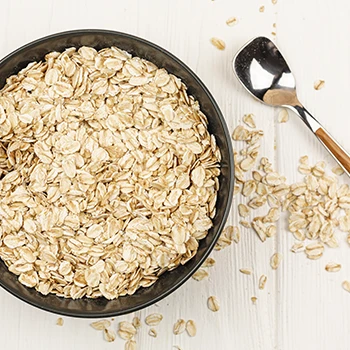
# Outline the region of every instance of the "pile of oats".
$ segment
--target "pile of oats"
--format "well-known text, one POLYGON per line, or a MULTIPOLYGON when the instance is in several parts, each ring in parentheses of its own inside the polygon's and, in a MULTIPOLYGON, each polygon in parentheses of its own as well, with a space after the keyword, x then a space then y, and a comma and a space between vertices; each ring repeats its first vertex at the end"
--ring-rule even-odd
MULTIPOLYGON (((186 87, 179 79, 145 60, 131 55, 115 47, 104 49, 98 52, 90 47, 48 53, 42 62, 33 62, 16 75, 8 78, 5 86, 0 92, 0 257, 25 286, 35 288, 44 295, 52 293, 65 298, 102 297, 112 299, 135 292, 138 288, 151 286, 161 273, 186 263, 196 254, 199 240, 205 237, 212 225, 217 197, 220 155, 214 136, 208 133, 206 116, 201 112, 198 102, 186 94, 186 87)), ((106 338, 112 341, 115 335, 106 331, 106 338)))
MULTIPOLYGON (((267 158, 262 156, 258 162, 261 140, 264 132, 255 129, 255 122, 252 115, 245 115, 243 121, 250 129, 242 125, 237 126, 232 135, 233 141, 245 141, 245 145, 239 152, 234 150, 235 160, 235 171, 236 181, 234 194, 240 193, 247 199, 247 205, 238 203, 238 213, 241 218, 240 225, 246 228, 252 227, 262 242, 276 234, 277 230, 276 225, 280 218, 280 214, 284 211, 288 213, 289 229, 296 241, 291 250, 295 252, 305 251, 307 258, 314 260, 320 258, 323 254, 325 245, 332 247, 337 247, 339 238, 337 231, 348 232, 348 239, 350 243, 350 189, 348 185, 339 183, 338 178, 327 174, 326 163, 322 161, 313 165, 309 164, 308 156, 301 157, 298 171, 305 176, 302 181, 287 185, 286 177, 275 171, 267 158), (254 216, 254 210, 267 207, 266 214, 262 216, 254 216), (304 240, 309 242, 304 248, 304 240)), ((226 246, 232 243, 233 235, 226 233, 240 230, 236 227, 228 226, 217 243, 226 246)), ((271 266, 276 269, 281 260, 280 254, 276 253, 271 260, 271 266)), ((342 168, 337 167, 332 170, 334 174, 340 176, 343 172, 342 168)), ((278 121, 288 121, 286 113, 278 121)), ((282 111, 279 116, 286 112, 282 111)))

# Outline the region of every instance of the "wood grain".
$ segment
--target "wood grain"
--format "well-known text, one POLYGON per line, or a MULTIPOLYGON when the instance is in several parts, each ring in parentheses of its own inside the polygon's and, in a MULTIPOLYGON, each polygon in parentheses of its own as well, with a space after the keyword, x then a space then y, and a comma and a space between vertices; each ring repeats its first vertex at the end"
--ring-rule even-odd
MULTIPOLYGON (((279 0, 275 6, 270 0, 176 0, 98 0, 47 0, 25 1, 1 0, 1 20, 0 53, 1 57, 29 41, 55 32, 77 28, 103 28, 122 31, 140 36, 156 43, 175 54, 195 71, 211 91, 219 104, 231 131, 241 120, 245 113, 254 113, 258 127, 264 130, 265 135, 261 151, 289 181, 299 181, 302 177, 297 173, 298 157, 308 153, 311 162, 325 160, 333 165, 334 161, 299 119, 291 115, 288 124, 275 123, 279 111, 256 102, 241 88, 232 73, 231 62, 236 51, 247 41, 258 35, 273 36, 296 76, 299 98, 346 149, 350 149, 349 118, 346 111, 350 70, 349 24, 350 4, 348 0, 329 1, 309 0, 279 0), (226 41, 226 50, 220 51, 210 44, 210 37, 217 37, 226 41), (324 89, 315 92, 313 84, 318 78, 327 81, 324 89), (226 20, 233 16, 238 18, 238 24, 232 28, 226 25, 226 20), (260 5, 265 5, 265 12, 259 12, 260 5)), ((142 320, 151 312, 161 312, 165 317, 157 328, 158 338, 148 336, 148 328, 144 323, 136 338, 139 350, 171 350, 173 345, 179 345, 184 350, 305 350, 347 350, 350 343, 350 295, 341 289, 341 281, 350 278, 350 256, 345 237, 341 236, 339 249, 327 249, 323 258, 318 261, 308 261, 303 254, 297 255, 289 251, 294 239, 286 230, 286 217, 279 224, 277 236, 262 243, 251 230, 242 229, 241 243, 212 254, 218 263, 210 269, 210 280, 198 282, 190 280, 177 291, 157 304, 137 313, 142 320), (197 337, 190 338, 185 334, 174 336, 171 329, 178 318, 193 319, 197 324, 197 337), (269 262, 270 256, 277 251, 283 254, 284 259, 277 271, 272 271, 269 262), (206 308, 206 300, 211 295, 217 296, 221 307, 215 314, 206 308), (342 271, 332 274, 325 272, 324 267, 331 260, 342 263, 342 271), (265 291, 258 290, 258 278, 262 273, 268 276, 265 291), (242 275, 238 270, 245 267, 253 268, 253 276, 242 275), (258 298, 256 305, 251 302, 252 295, 258 298)), ((12 350, 68 350, 123 349, 124 341, 118 338, 111 344, 104 342, 102 333, 94 330, 89 326, 90 320, 66 318, 63 328, 55 325, 57 316, 32 308, 0 289, 0 323, 1 349, 12 350)), ((228 223, 237 225, 238 221, 236 198, 228 223)), ((132 320, 134 314, 115 319, 114 325, 123 320, 132 320)), ((265 213, 265 208, 253 213, 254 217, 265 213)), ((339 181, 349 183, 344 176, 339 181)))
POLYGON ((347 172, 350 174, 350 158, 349 156, 337 143, 323 128, 318 128, 315 133, 318 137, 323 143, 330 151, 347 172))

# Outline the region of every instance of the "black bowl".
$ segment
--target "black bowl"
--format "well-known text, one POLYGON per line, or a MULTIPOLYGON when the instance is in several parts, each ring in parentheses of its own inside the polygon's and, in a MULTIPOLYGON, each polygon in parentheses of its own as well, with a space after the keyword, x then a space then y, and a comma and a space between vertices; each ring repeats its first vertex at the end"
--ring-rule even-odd
POLYGON ((215 244, 224 226, 229 213, 232 199, 234 178, 234 164, 230 136, 223 116, 209 91, 195 74, 183 63, 169 52, 150 42, 128 34, 104 30, 75 30, 51 35, 32 42, 18 49, 0 61, 0 89, 4 86, 7 77, 16 74, 30 62, 42 60, 46 54, 52 51, 61 51, 69 47, 89 46, 99 49, 112 46, 116 46, 127 51, 133 55, 144 58, 167 70, 171 73, 181 78, 188 88, 188 92, 200 102, 201 109, 207 117, 209 122, 209 131, 215 136, 222 155, 220 182, 220 187, 218 194, 216 215, 213 221, 214 225, 205 239, 201 240, 197 254, 188 263, 162 275, 152 287, 139 289, 134 295, 121 297, 116 300, 110 301, 104 298, 92 299, 85 298, 78 300, 65 299, 54 295, 43 296, 34 289, 30 289, 19 283, 16 276, 8 271, 4 263, 0 261, 0 284, 4 289, 25 302, 44 310, 68 316, 97 318, 98 317, 109 317, 129 313, 148 306, 162 299, 177 289, 195 272, 208 256, 215 244))

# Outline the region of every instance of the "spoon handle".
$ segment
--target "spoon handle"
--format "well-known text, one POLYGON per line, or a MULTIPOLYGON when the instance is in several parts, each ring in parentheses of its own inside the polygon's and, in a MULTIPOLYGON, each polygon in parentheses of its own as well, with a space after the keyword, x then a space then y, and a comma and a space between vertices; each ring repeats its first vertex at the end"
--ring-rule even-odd
POLYGON ((320 128, 316 130, 315 134, 325 147, 333 156, 336 160, 342 167, 349 176, 350 176, 350 157, 348 153, 340 146, 326 130, 321 126, 320 128))
POLYGON ((292 106, 291 109, 300 116, 300 117, 307 125, 313 132, 319 140, 328 151, 350 177, 350 156, 349 154, 325 129, 302 105, 298 105, 296 106, 292 106))

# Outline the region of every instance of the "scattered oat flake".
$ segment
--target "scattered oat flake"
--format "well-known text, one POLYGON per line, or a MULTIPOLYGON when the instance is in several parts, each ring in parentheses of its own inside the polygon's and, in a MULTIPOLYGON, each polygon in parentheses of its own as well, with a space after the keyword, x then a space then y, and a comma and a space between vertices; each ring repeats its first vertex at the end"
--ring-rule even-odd
POLYGON ((350 281, 344 281, 342 284, 343 289, 347 291, 348 292, 350 292, 350 281))
POLYGON ((305 248, 305 252, 308 258, 312 260, 315 260, 321 258, 323 254, 324 248, 324 246, 322 242, 318 243, 312 243, 306 246, 305 248))
POLYGON ((103 330, 111 326, 111 322, 108 320, 102 320, 94 322, 93 322, 90 324, 92 328, 94 328, 96 330, 103 330))
POLYGON ((272 224, 273 225, 269 225, 266 230, 266 236, 270 238, 271 237, 275 236, 277 232, 277 228, 276 225, 272 224))
POLYGON ((259 11, 260 13, 261 11, 261 13, 265 11, 265 6, 260 6, 259 11))
POLYGON ((114 331, 107 328, 106 327, 103 331, 104 333, 104 337, 107 342, 114 342, 116 338, 116 333, 114 331))
POLYGON ((238 210, 239 214, 241 217, 245 217, 249 216, 250 210, 251 209, 244 204, 239 204, 238 206, 238 210))
POLYGON ((209 258, 208 257, 202 265, 203 268, 211 267, 215 265, 216 262, 215 259, 214 259, 210 257, 209 258))
POLYGON ((218 301, 216 297, 214 296, 210 296, 208 299, 207 304, 208 302, 208 307, 211 311, 216 312, 220 309, 220 306, 218 301))
POLYGON ((152 313, 154 314, 151 314, 145 318, 145 323, 150 326, 156 326, 162 321, 163 317, 161 314, 157 313, 152 313))
POLYGON ((314 85, 314 89, 317 90, 322 90, 320 89, 324 88, 325 84, 325 81, 323 80, 318 80, 316 81, 315 81, 314 85))
POLYGON ((328 263, 325 267, 325 270, 329 272, 338 272, 341 268, 341 264, 332 262, 328 263))
POLYGON ((250 269, 245 268, 242 268, 238 270, 243 274, 250 275, 252 274, 252 270, 250 269))
POLYGON ((195 272, 192 276, 192 278, 196 280, 196 281, 200 281, 209 276, 209 273, 204 269, 201 268, 195 272))
POLYGON ((247 221, 246 220, 242 220, 238 223, 241 223, 239 224, 246 228, 251 228, 251 224, 247 221))
POLYGON ((298 171, 302 174, 310 174, 311 172, 311 167, 309 165, 305 164, 301 164, 300 166, 299 164, 298 171))
POLYGON ((298 243, 300 242, 296 243, 292 246, 290 250, 292 251, 290 252, 297 253, 301 252, 305 250, 304 245, 303 243, 298 243))
POLYGON ((247 140, 249 136, 250 132, 244 126, 240 125, 234 129, 234 130, 232 134, 232 139, 238 141, 240 141, 247 140))
POLYGON ((254 119, 254 115, 252 114, 245 114, 243 118, 243 122, 251 128, 256 128, 256 124, 254 119))
POLYGON ((344 215, 346 216, 342 216, 338 219, 339 223, 339 229, 344 232, 350 232, 350 215, 344 215))
POLYGON ((153 328, 151 328, 148 333, 150 336, 156 338, 157 336, 157 331, 153 328))
POLYGON ((226 20, 226 23, 227 25, 232 27, 233 26, 237 24, 238 22, 237 18, 235 17, 230 17, 230 18, 226 20))
POLYGON ((281 262, 283 257, 282 256, 280 253, 276 253, 274 254, 273 254, 270 260, 270 264, 272 268, 272 269, 276 270, 281 262))
POLYGON ((309 163, 309 159, 307 155, 302 156, 299 160, 300 164, 305 164, 305 165, 309 163))
POLYGON ((288 109, 282 108, 284 109, 281 109, 278 115, 278 122, 280 123, 284 123, 288 122, 289 118, 289 114, 287 110, 288 109))
POLYGON ((64 322, 64 321, 61 317, 57 319, 56 324, 56 325, 61 326, 63 326, 64 322))
POLYGON ((211 42, 216 48, 220 50, 224 50, 226 46, 225 42, 223 40, 213 37, 215 38, 211 38, 211 42))
POLYGON ((233 240, 235 243, 239 243, 240 239, 240 231, 239 227, 235 226, 234 227, 232 235, 233 240))
POLYGON ((337 175, 340 176, 343 174, 344 174, 344 170, 340 167, 334 167, 333 169, 332 167, 332 172, 337 175))
POLYGON ((240 192, 240 186, 237 184, 235 184, 234 187, 233 195, 235 195, 240 192))
POLYGON ((254 230, 255 231, 262 242, 265 242, 266 240, 267 235, 266 234, 267 228, 264 223, 263 223, 261 219, 255 218, 252 222, 252 226, 254 230))
POLYGON ((127 321, 123 321, 118 323, 118 334, 122 339, 127 340, 131 339, 137 332, 137 331, 133 324, 127 321))
POLYGON ((267 281, 267 276, 265 275, 261 275, 259 279, 259 289, 262 290, 265 288, 265 285, 267 281))
POLYGON ((275 5, 276 3, 277 5, 278 0, 270 0, 273 2, 271 3, 275 5))
POLYGON ((135 350, 137 349, 136 342, 135 340, 128 340, 125 344, 124 350, 135 350))
POLYGON ((253 304, 254 305, 255 305, 258 298, 254 296, 252 298, 251 296, 251 300, 253 304))
POLYGON ((186 330, 188 334, 190 337, 194 337, 196 335, 197 331, 196 325, 194 321, 192 320, 188 320, 186 323, 186 330))
POLYGON ((230 245, 231 245, 232 241, 235 241, 235 243, 238 243, 240 236, 239 228, 238 227, 229 225, 225 227, 220 236, 214 248, 216 250, 221 250, 225 248, 230 245))
POLYGON ((173 333, 176 335, 178 335, 184 332, 186 328, 186 324, 185 320, 181 319, 179 319, 174 325, 173 329, 173 333))
POLYGON ((141 327, 141 322, 139 317, 135 316, 132 321, 133 326, 136 328, 136 329, 141 327))

